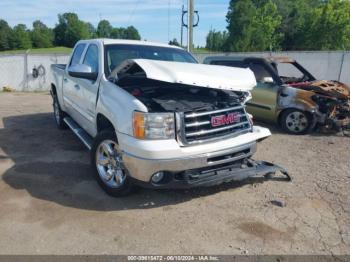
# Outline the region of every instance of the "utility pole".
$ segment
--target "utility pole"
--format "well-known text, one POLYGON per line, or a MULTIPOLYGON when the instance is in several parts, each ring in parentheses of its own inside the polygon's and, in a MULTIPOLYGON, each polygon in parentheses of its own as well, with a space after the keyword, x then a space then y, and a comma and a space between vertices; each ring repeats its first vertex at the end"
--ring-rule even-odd
POLYGON ((184 9, 184 5, 182 5, 181 21, 181 37, 180 44, 182 48, 183 44, 183 30, 184 24, 183 17, 185 12, 184 9))
POLYGON ((190 52, 192 51, 193 47, 193 25, 194 7, 194 0, 188 0, 188 25, 187 30, 188 28, 187 43, 187 51, 190 52))
POLYGON ((187 27, 187 49, 190 53, 191 52, 193 48, 193 28, 197 26, 198 26, 199 20, 199 12, 194 10, 194 0, 188 0, 188 10, 184 10, 184 6, 182 6, 181 23, 181 46, 183 46, 183 27, 187 27), (184 21, 185 14, 187 17, 187 25, 184 21), (194 20, 194 14, 195 14, 197 18, 195 23, 194 20))

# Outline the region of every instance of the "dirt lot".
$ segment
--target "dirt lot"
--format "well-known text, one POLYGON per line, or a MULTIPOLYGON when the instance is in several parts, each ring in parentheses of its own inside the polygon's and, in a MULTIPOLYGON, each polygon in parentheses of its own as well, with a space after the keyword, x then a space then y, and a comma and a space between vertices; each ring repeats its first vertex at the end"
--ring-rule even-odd
POLYGON ((108 197, 93 180, 89 163, 89 153, 71 131, 58 131, 52 119, 51 99, 48 94, 34 94, 0 93, 0 254, 201 254, 205 253, 216 254, 350 254, 350 167, 349 158, 350 138, 324 135, 288 136, 273 128, 273 136, 260 144, 255 159, 264 159, 280 164, 288 170, 294 179, 292 183, 254 179, 241 183, 232 183, 216 187, 182 191, 155 191, 143 189, 130 197, 119 199, 108 197), (281 201, 285 206, 281 207, 271 204, 273 200, 281 201))

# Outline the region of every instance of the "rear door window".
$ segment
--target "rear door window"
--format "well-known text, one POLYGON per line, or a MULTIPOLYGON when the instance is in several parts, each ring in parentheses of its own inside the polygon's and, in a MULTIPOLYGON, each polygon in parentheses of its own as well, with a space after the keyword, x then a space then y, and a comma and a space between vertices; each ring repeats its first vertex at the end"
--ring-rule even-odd
POLYGON ((75 49, 71 60, 70 65, 71 66, 78 64, 79 64, 82 54, 85 48, 86 44, 79 44, 75 49))

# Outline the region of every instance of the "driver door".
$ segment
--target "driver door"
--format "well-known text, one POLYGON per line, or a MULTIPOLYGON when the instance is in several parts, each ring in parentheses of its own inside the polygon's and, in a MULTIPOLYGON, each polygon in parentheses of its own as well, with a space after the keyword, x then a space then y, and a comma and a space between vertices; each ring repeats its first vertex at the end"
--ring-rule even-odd
POLYGON ((252 99, 247 102, 247 111, 255 118, 259 120, 267 121, 272 122, 276 121, 276 114, 279 85, 274 82, 272 74, 268 70, 263 64, 252 63, 248 66, 254 73, 257 82, 257 86, 252 90, 252 99))
POLYGON ((91 43, 88 47, 84 57, 81 63, 90 67, 93 73, 95 73, 99 76, 94 80, 84 79, 78 79, 77 83, 80 87, 82 98, 78 106, 82 109, 82 121, 81 125, 89 134, 93 135, 95 132, 95 124, 96 104, 99 86, 100 84, 99 77, 101 75, 101 71, 99 67, 99 59, 100 55, 98 46, 94 43, 91 43))
POLYGON ((77 121, 80 117, 81 108, 79 108, 79 104, 81 97, 81 91, 77 82, 79 81, 77 78, 70 76, 68 72, 70 67, 80 64, 86 45, 82 43, 77 45, 72 56, 71 60, 68 65, 63 79, 63 97, 65 106, 69 114, 77 121))

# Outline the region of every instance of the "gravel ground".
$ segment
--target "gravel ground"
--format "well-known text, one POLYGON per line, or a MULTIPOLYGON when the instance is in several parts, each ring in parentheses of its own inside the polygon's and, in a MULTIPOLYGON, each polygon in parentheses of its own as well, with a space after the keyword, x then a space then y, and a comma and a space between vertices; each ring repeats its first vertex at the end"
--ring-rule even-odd
POLYGON ((71 131, 58 131, 53 121, 50 95, 43 94, 0 93, 0 254, 216 254, 350 254, 350 173, 349 154, 350 138, 318 134, 302 136, 289 136, 272 127, 273 136, 259 144, 255 159, 271 161, 285 167, 293 177, 293 182, 267 181, 253 179, 240 183, 230 183, 215 187, 182 191, 166 190, 158 191, 142 189, 132 196, 118 199, 107 196, 93 180, 89 162, 89 153, 71 131))

